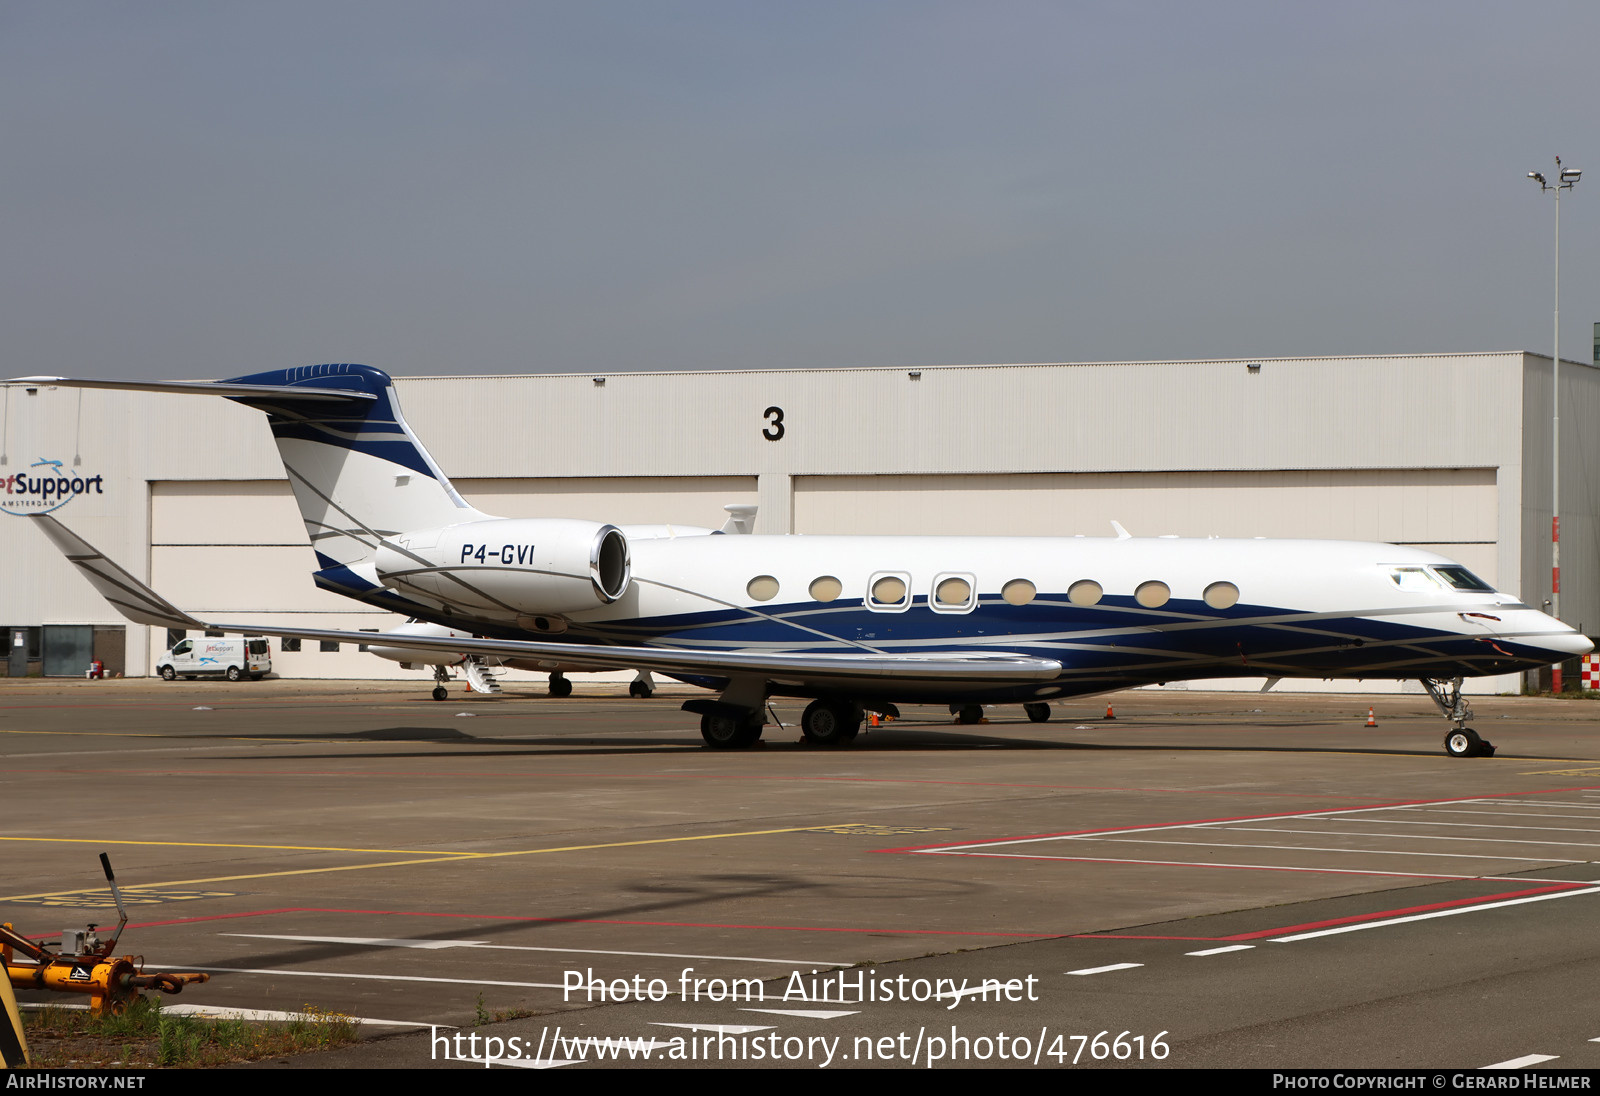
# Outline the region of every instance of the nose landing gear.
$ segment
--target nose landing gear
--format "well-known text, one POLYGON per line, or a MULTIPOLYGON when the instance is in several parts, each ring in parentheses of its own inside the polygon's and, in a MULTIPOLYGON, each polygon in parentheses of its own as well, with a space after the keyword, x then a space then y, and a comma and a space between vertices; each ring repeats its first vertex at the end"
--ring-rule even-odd
POLYGON ((1441 714, 1453 724, 1444 741, 1445 752, 1451 757, 1492 757, 1496 749, 1493 744, 1483 739, 1472 729, 1466 725, 1473 717, 1472 709, 1463 696, 1461 689, 1463 678, 1457 677, 1449 680, 1422 678, 1421 683, 1435 703, 1441 714))

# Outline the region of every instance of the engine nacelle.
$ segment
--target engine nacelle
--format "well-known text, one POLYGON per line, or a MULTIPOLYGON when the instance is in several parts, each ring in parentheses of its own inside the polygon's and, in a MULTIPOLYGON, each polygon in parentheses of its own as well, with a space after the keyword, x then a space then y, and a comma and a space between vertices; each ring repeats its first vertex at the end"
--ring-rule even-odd
POLYGON ((602 607, 624 596, 632 578, 627 538, 617 527, 578 519, 491 519, 399 534, 381 546, 374 557, 377 576, 385 586, 431 600, 472 608, 495 617, 561 615, 602 607))
POLYGON ((405 647, 383 646, 382 639, 392 635, 446 639, 473 639, 473 633, 421 621, 409 621, 404 624, 374 636, 374 642, 367 646, 368 653, 399 663, 405 668, 417 665, 457 666, 466 660, 466 655, 458 651, 436 650, 422 650, 405 647))

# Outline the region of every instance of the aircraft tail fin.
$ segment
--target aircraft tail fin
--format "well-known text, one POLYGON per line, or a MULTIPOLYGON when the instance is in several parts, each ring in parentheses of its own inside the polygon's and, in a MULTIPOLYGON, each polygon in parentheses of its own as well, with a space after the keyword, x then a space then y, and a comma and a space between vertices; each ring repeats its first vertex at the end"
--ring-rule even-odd
POLYGON ((358 364, 326 364, 253 374, 220 382, 99 380, 55 377, 18 377, 8 383, 45 384, 68 387, 222 396, 266 413, 309 535, 323 569, 342 568, 371 558, 381 541, 403 531, 435 528, 485 517, 461 497, 404 421, 390 376, 377 369, 358 364))
POLYGON ((259 373, 222 382, 219 388, 249 387, 250 392, 221 392, 229 398, 266 413, 307 530, 322 567, 345 566, 370 558, 382 541, 404 531, 433 528, 485 517, 462 498, 405 422, 390 377, 376 368, 354 364, 328 364, 259 373))

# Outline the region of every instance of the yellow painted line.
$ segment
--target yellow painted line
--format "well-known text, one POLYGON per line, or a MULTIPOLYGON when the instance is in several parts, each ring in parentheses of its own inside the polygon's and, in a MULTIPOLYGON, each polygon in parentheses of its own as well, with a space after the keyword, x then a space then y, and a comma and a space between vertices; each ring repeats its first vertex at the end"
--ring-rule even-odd
MULTIPOLYGON (((440 850, 402 850, 361 848, 217 843, 88 839, 0 836, 0 841, 55 843, 86 843, 91 844, 170 847, 251 849, 287 851, 306 851, 430 856, 437 855, 440 850)), ((452 855, 466 857, 485 855, 461 851, 452 855)))
MULTIPOLYGON (((816 831, 822 827, 809 826, 765 830, 567 846, 491 853, 460 853, 410 860, 280 871, 140 884, 140 889, 186 886, 298 875, 360 870, 506 857, 697 841, 787 833, 816 831)), ((104 892, 107 888, 82 888, 72 890, 1 896, 0 901, 15 901, 104 892)))
POLYGON ((11 734, 84 736, 97 737, 164 737, 164 734, 154 733, 124 732, 106 731, 84 732, 47 731, 8 729, 0 729, 0 733, 11 734))
MULTIPOLYGON (((166 732, 155 733, 102 731, 90 732, 77 732, 0 729, 0 734, 16 734, 62 736, 164 738, 187 741, 209 738, 218 738, 226 740, 261 741, 288 743, 328 743, 328 739, 322 737, 294 738, 275 736, 220 735, 200 733, 192 735, 183 735, 166 732)), ((334 739, 334 744, 344 741, 334 739)), ((366 744, 366 740, 361 740, 360 744, 366 744)))

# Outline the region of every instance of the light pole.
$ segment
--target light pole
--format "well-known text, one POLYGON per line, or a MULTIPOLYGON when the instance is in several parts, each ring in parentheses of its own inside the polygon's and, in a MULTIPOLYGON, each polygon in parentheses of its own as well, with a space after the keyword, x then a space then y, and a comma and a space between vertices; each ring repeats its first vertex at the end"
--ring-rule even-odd
MULTIPOLYGON (((1572 189, 1581 177, 1581 169, 1563 168, 1557 155, 1557 182, 1551 185, 1540 172, 1531 172, 1526 176, 1540 183, 1542 192, 1553 192, 1556 202, 1555 232, 1554 333, 1552 391, 1552 576, 1551 615, 1560 619, 1560 575, 1559 538, 1560 503, 1560 337, 1559 316, 1560 294, 1560 200, 1562 191, 1572 189)), ((1562 668, 1558 663, 1552 666, 1552 691, 1562 691, 1562 668)))

